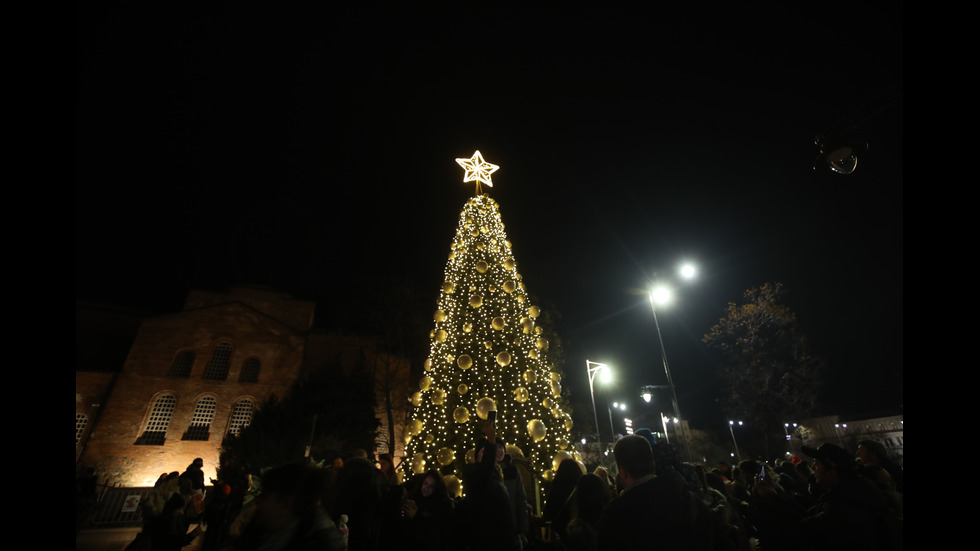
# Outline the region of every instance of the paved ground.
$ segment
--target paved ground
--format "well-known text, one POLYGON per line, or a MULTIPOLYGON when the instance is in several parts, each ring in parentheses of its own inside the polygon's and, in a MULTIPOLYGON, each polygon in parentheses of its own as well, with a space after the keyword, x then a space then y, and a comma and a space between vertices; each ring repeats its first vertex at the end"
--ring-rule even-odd
MULTIPOLYGON (((133 541, 140 529, 136 527, 131 528, 106 528, 82 530, 76 538, 76 551, 123 551, 128 544, 133 541)), ((199 551, 203 534, 186 547, 181 551, 199 551)))

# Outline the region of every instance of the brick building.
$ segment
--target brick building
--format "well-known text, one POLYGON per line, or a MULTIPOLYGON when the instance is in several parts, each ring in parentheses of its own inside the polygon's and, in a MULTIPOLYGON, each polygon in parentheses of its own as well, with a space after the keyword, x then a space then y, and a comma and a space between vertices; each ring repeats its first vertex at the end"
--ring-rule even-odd
POLYGON ((238 287, 225 292, 191 291, 181 311, 143 319, 120 372, 76 371, 76 465, 94 466, 107 484, 132 487, 151 486, 162 472, 181 471, 196 457, 204 458, 206 476, 215 476, 221 439, 249 424, 255 409, 271 395, 284 396, 303 370, 318 368, 326 357, 348 366, 369 366, 378 381, 378 414, 386 431, 393 424, 398 442, 404 420, 404 406, 408 392, 408 361, 376 353, 372 340, 314 333, 313 328, 314 304, 264 289, 238 287), (392 403, 392 416, 383 406, 392 403))

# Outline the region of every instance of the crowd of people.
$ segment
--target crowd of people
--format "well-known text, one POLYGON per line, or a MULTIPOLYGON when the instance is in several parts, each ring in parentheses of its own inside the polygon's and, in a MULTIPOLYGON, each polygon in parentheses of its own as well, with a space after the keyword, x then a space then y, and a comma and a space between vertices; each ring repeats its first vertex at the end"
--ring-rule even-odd
POLYGON ((253 482, 247 469, 226 464, 218 468, 218 478, 205 485, 200 458, 182 471, 162 474, 153 491, 141 505, 145 528, 130 549, 178 551, 200 537, 202 551, 406 550, 411 551, 582 551, 640 549, 727 551, 834 549, 900 551, 903 546, 903 470, 877 441, 861 441, 854 453, 833 444, 802 448, 802 456, 771 463, 749 460, 707 468, 682 462, 671 445, 640 435, 625 436, 614 445, 615 476, 601 466, 590 473, 575 459, 562 460, 548 486, 540 516, 531 507, 519 449, 512 454, 497 439, 492 422, 475 448, 475 460, 462 468, 461 481, 434 468, 400 482, 391 456, 383 455, 373 462, 363 452, 324 468, 305 462, 276 467, 259 474, 247 505, 245 499, 253 482))

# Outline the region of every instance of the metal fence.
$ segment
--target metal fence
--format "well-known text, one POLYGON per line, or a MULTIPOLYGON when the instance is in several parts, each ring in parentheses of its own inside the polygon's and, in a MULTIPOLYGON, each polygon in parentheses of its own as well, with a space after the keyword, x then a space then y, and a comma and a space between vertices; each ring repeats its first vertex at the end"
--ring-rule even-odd
POLYGON ((90 522, 93 527, 119 527, 140 526, 142 522, 139 505, 154 488, 123 488, 111 487, 103 489, 91 515, 90 522))

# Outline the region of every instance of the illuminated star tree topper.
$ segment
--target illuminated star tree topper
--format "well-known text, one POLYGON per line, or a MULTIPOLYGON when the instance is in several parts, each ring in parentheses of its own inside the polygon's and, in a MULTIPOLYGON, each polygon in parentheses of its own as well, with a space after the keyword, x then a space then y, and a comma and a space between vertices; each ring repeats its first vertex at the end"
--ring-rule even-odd
POLYGON ((486 162, 483 157, 480 151, 477 149, 471 158, 457 158, 456 162, 465 169, 463 182, 476 181, 476 193, 478 196, 481 192, 480 183, 484 183, 490 187, 493 187, 491 176, 492 173, 499 169, 499 166, 486 162))

